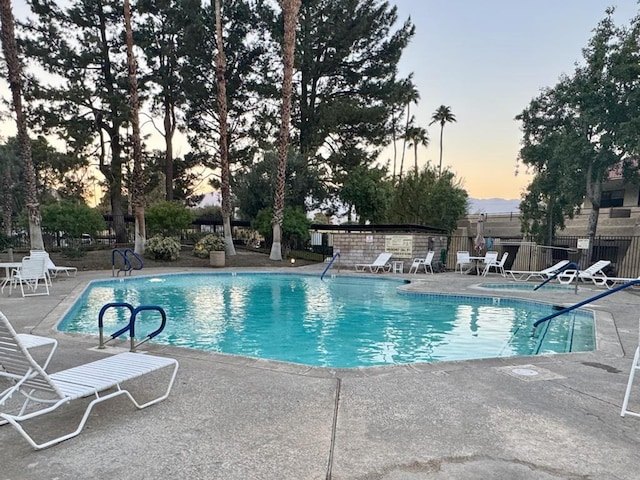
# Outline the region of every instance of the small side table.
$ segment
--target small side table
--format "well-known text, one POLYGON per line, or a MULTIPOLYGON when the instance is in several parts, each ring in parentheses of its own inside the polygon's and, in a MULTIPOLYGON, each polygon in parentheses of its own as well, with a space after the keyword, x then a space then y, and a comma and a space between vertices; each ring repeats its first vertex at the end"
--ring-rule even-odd
POLYGON ((403 261, 393 261, 392 264, 392 272, 395 273, 403 273, 403 261))

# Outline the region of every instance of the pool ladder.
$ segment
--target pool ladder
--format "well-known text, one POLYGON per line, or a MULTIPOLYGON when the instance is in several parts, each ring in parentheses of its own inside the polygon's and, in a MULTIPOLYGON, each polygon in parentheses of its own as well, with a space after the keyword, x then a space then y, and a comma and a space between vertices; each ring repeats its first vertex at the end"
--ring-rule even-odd
POLYGON ((119 337, 129 331, 130 351, 135 352, 138 347, 150 340, 162 332, 166 325, 166 313, 161 307, 148 305, 139 306, 134 308, 131 304, 124 302, 114 302, 103 305, 99 313, 98 323, 99 329, 99 349, 105 349, 107 343, 119 337), (140 342, 136 343, 135 332, 135 321, 138 314, 143 311, 157 311, 161 316, 161 324, 159 328, 153 332, 147 335, 140 342), (104 338, 104 316, 107 310, 121 307, 129 310, 130 316, 128 324, 114 333, 106 341, 104 338))
POLYGON ((333 256, 328 264, 325 268, 321 275, 320 279, 323 280, 324 277, 326 273, 331 267, 336 259, 341 257, 339 252, 336 252, 333 256))
POLYGON ((141 257, 132 250, 128 248, 123 250, 115 249, 112 252, 112 276, 119 276, 119 272, 124 272, 124 275, 131 275, 132 270, 141 270, 144 265, 141 257), (116 270, 116 264, 117 254, 122 260, 123 265, 116 270), (132 262, 132 259, 135 260, 135 266, 132 262))

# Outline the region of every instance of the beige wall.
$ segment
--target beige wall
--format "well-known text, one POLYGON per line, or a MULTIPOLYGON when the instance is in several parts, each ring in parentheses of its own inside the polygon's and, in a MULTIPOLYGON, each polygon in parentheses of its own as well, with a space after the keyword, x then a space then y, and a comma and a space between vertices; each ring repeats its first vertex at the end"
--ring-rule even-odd
POLYGON ((373 233, 346 233, 332 233, 334 253, 340 252, 340 261, 342 265, 349 266, 372 263, 380 253, 387 251, 396 252, 391 261, 404 261, 404 270, 407 272, 413 258, 424 258, 427 254, 430 237, 433 241, 433 248, 435 252, 434 261, 439 261, 441 249, 446 249, 447 237, 443 235, 439 235, 423 233, 383 233, 379 232, 373 233), (409 248, 402 248, 403 244, 409 248))

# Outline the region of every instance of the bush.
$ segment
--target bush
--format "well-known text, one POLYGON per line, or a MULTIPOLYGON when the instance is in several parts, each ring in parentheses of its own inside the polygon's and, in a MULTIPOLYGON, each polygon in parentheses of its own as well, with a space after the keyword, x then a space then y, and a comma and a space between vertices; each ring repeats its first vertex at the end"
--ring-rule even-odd
POLYGON ((176 261, 179 257, 180 247, 180 243, 172 237, 165 237, 162 235, 156 235, 147 240, 145 247, 145 256, 153 260, 176 261))
POLYGON ((218 234, 208 234, 199 240, 196 244, 193 250, 193 255, 199 258, 208 258, 211 251, 224 251, 225 249, 224 237, 218 234))
MULTIPOLYGON (((311 223, 307 217, 305 211, 300 208, 292 207, 285 207, 282 228, 282 244, 290 248, 303 248, 310 239, 309 230, 311 223)), ((251 226, 256 230, 266 239, 268 243, 272 243, 273 227, 271 222, 273 217, 273 209, 270 207, 260 211, 251 226)))
POLYGON ((42 224, 43 231, 51 233, 62 232, 73 243, 80 245, 83 234, 87 234, 94 237, 98 231, 106 230, 106 224, 102 215, 95 209, 83 204, 78 204, 68 201, 62 201, 62 202, 46 205, 41 208, 42 224))
POLYGON ((160 234, 170 236, 179 236, 182 230, 187 229, 192 223, 194 219, 192 212, 183 205, 171 202, 164 202, 151 206, 145 210, 145 214, 146 228, 153 234, 160 234))

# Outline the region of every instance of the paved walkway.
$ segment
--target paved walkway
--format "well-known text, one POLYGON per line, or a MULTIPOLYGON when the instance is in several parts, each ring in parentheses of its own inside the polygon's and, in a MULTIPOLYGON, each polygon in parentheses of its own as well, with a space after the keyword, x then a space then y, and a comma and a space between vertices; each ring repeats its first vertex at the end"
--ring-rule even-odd
MULTIPOLYGON (((639 294, 622 292, 596 302, 599 348, 597 352, 348 370, 323 369, 152 345, 147 349, 179 359, 180 369, 172 394, 166 401, 139 412, 123 397, 98 405, 80 436, 37 453, 9 426, 0 427, 0 480, 109 478, 149 480, 163 478, 207 479, 378 480, 468 479, 638 479, 640 468, 640 419, 619 415, 631 360, 638 341, 639 294), (524 365, 540 374, 533 376, 517 375, 513 370, 524 365)), ((79 272, 78 277, 55 280, 50 297, 0 297, 0 308, 19 331, 55 336, 61 343, 49 370, 56 371, 104 356, 93 349, 96 341, 52 329, 90 279, 107 277, 111 272, 79 272)), ((475 288, 478 277, 450 273, 431 276, 408 276, 417 290, 487 294, 475 288)), ((76 425, 83 402, 74 402, 60 412, 31 425, 43 435, 76 425)), ((517 297, 542 299, 557 304, 573 303, 595 292, 584 288, 577 294, 559 291, 515 293, 517 297)), ((148 379, 135 384, 142 392, 153 387, 148 379)), ((640 410, 640 388, 632 398, 634 406, 640 410)), ((498 275, 484 281, 503 281, 498 275)))

